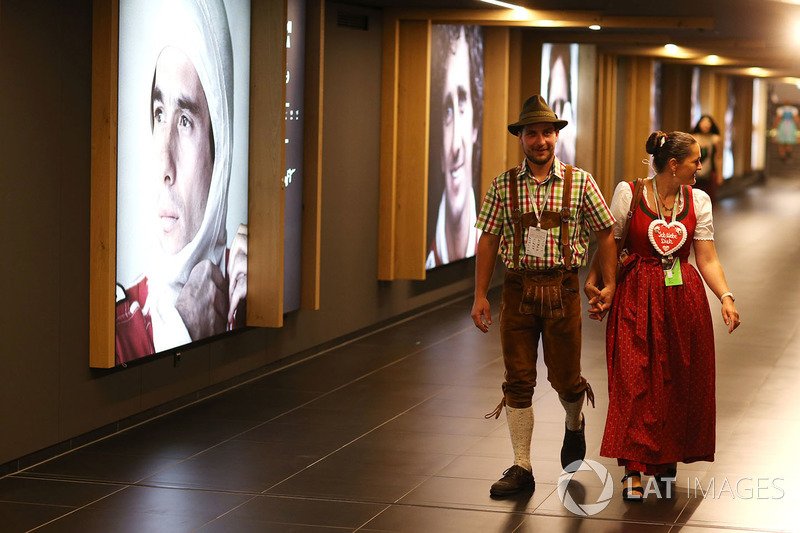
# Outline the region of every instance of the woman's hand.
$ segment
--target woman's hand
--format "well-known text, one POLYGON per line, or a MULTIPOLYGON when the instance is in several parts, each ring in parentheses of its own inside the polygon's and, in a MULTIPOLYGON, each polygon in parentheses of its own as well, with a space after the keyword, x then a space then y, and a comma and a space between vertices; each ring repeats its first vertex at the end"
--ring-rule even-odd
POLYGON ((731 297, 724 297, 722 303, 722 308, 721 310, 724 322, 729 328, 729 334, 733 332, 741 323, 738 311, 731 297))

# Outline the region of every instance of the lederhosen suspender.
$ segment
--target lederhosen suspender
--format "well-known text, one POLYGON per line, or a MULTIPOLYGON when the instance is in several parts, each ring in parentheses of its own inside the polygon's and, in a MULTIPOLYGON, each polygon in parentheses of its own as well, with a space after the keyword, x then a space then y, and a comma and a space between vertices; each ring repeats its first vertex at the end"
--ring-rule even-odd
MULTIPOLYGON (((549 229, 561 225, 561 241, 562 255, 566 269, 571 271, 571 252, 569 234, 570 204, 573 170, 572 165, 567 165, 566 170, 560 212, 543 210, 541 214, 541 229, 549 229)), ((512 221, 514 237, 513 248, 513 264, 515 270, 519 268, 519 250, 522 243, 524 228, 536 226, 538 221, 534 212, 521 213, 519 206, 517 175, 517 167, 509 170, 512 213, 512 221)), ((535 202, 535 197, 530 200, 535 202)))

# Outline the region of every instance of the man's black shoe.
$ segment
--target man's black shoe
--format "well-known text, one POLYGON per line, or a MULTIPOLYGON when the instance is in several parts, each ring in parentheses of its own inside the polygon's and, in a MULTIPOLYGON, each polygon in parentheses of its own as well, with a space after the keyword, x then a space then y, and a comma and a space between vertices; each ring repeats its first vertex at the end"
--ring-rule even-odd
POLYGON ((562 467, 565 471, 570 472, 576 471, 579 465, 573 465, 569 470, 566 468, 576 461, 582 461, 585 457, 586 451, 585 432, 585 417, 582 417, 581 426, 580 430, 570 430, 565 426, 565 433, 561 453, 561 461, 562 467))
POLYGON ((514 465, 503 472, 503 477, 491 486, 490 493, 493 496, 505 496, 514 494, 526 490, 534 491, 535 487, 535 481, 532 472, 525 469, 518 465, 514 465))

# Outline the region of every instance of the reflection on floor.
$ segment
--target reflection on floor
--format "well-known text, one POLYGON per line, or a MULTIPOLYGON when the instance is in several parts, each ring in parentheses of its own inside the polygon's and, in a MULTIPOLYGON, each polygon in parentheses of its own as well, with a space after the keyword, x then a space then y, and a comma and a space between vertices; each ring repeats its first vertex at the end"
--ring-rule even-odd
MULTIPOLYGON (((534 469, 537 482, 535 493, 503 500, 490 499, 488 488, 511 463, 511 450, 504 419, 483 419, 499 402, 502 373, 497 322, 488 335, 481 335, 470 322, 470 299, 461 299, 266 376, 247 385, 0 480, 0 531, 113 532, 269 532, 348 531, 459 532, 608 531, 655 532, 796 531, 800 504, 800 464, 794 456, 800 438, 795 393, 800 377, 800 274, 800 240, 793 237, 800 209, 800 181, 773 178, 768 185, 722 201, 715 210, 718 250, 744 321, 734 336, 725 333, 716 301, 712 300, 718 347, 717 393, 718 410, 716 462, 680 465, 677 486, 669 497, 659 498, 654 486, 643 504, 627 504, 620 500, 620 468, 598 454, 607 403, 603 325, 584 320, 584 371, 597 394, 597 408, 587 410, 588 456, 603 467, 577 472, 568 485, 566 506, 558 494, 560 442, 563 436, 563 410, 544 380, 535 397, 534 469), (603 491, 605 467, 615 492, 608 501, 603 491)), ((491 296, 497 312, 498 291, 491 296)))

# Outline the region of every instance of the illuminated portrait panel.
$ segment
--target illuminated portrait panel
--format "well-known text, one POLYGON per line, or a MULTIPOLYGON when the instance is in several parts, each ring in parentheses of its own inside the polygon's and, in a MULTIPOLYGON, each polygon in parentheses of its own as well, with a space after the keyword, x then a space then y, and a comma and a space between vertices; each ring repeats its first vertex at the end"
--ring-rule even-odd
POLYGON ((244 0, 120 0, 119 39, 118 146, 117 162, 116 365, 220 334, 245 324, 247 275, 247 219, 250 41, 250 1, 244 0))
POLYGON ((574 164, 576 152, 576 138, 578 123, 578 44, 561 44, 545 43, 542 48, 543 52, 542 60, 541 93, 551 108, 559 118, 568 121, 568 125, 560 131, 556 147, 555 155, 562 161, 568 164, 574 164))
POLYGON ((428 195, 428 255, 426 261, 426 270, 475 255, 478 236, 475 228, 476 216, 476 192, 480 186, 484 75, 484 44, 482 28, 477 26, 453 25, 432 25, 431 31, 430 137, 428 195))

